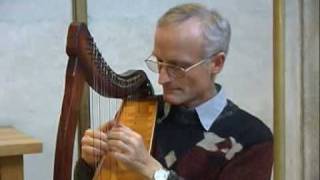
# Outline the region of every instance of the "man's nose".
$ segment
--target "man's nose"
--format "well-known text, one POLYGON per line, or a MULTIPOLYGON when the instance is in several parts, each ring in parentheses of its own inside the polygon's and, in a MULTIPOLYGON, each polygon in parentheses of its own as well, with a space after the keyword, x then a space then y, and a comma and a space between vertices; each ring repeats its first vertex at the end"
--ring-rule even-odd
POLYGON ((158 83, 162 85, 170 81, 170 77, 166 68, 165 67, 161 67, 160 69, 159 67, 159 72, 158 83))

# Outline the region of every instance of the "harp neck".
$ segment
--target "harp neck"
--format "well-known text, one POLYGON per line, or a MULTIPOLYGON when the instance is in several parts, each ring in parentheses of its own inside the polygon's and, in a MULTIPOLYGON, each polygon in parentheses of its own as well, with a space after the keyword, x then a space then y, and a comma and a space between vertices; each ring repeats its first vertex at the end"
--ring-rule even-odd
POLYGON ((98 48, 97 48, 93 38, 90 33, 86 25, 82 23, 72 23, 69 28, 67 40, 67 46, 66 50, 69 57, 78 57, 80 65, 84 70, 86 80, 91 87, 102 96, 118 98, 125 98, 138 97, 138 98, 155 95, 150 82, 147 77, 145 73, 141 70, 131 70, 126 72, 122 74, 118 74, 113 71, 104 59, 98 48))

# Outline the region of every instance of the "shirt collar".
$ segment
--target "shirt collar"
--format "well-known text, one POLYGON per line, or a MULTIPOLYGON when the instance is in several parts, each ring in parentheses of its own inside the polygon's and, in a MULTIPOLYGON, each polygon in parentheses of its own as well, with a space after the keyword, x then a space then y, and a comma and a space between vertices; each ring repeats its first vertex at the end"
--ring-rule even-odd
POLYGON ((208 131, 214 122, 221 113, 227 104, 227 100, 224 92, 222 87, 220 85, 216 84, 216 86, 217 94, 207 101, 201 104, 195 108, 198 115, 201 123, 204 128, 208 131))

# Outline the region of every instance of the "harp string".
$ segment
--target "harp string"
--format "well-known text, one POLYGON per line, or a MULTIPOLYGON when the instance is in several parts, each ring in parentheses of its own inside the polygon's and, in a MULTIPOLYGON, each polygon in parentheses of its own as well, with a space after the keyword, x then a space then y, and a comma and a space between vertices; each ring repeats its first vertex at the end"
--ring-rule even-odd
MULTIPOLYGON (((91 126, 94 130, 105 123, 115 118, 116 110, 120 107, 121 101, 118 99, 107 98, 103 97, 98 93, 97 94, 92 88, 90 91, 90 99, 91 105, 90 103, 91 118, 91 126)), ((97 51, 95 43, 93 42, 90 49, 91 49, 92 53, 90 53, 92 57, 91 59, 92 67, 96 67, 100 74, 108 74, 108 69, 106 69, 104 65, 104 61, 99 60, 102 58, 97 51)), ((111 85, 106 82, 104 82, 103 78, 99 78, 95 76, 93 78, 93 85, 94 89, 101 89, 102 94, 107 94, 107 92, 111 94, 118 94, 118 88, 113 89, 108 87, 111 85)), ((102 161, 106 161, 95 155, 96 168, 100 163, 102 161)), ((112 174, 105 174, 109 177, 99 176, 102 180, 111 179, 112 174)), ((110 169, 114 169, 112 161, 105 162, 110 169)), ((111 74, 110 81, 108 82, 112 82, 117 78, 111 74)), ((98 144, 97 147, 102 148, 102 144, 98 144)))
MULTIPOLYGON (((91 61, 91 66, 92 68, 96 67, 98 74, 101 74, 106 77, 108 76, 109 80, 107 81, 103 78, 93 75, 92 80, 92 85, 93 89, 90 90, 90 115, 91 121, 90 125, 92 129, 96 129, 107 121, 111 120, 115 118, 116 114, 123 102, 121 101, 125 100, 127 104, 128 102, 136 99, 129 96, 124 99, 106 98, 99 94, 107 95, 110 94, 114 94, 118 95, 123 93, 120 88, 113 88, 110 83, 119 81, 114 73, 110 72, 103 58, 100 53, 99 53, 95 42, 91 41, 89 49, 90 49, 91 61), (99 89, 99 93, 96 93, 94 89, 99 89)), ((134 84, 140 81, 138 78, 132 78, 131 81, 121 81, 123 87, 131 87, 127 90, 127 94, 134 94, 134 86, 128 86, 132 83, 134 84)), ((113 171, 116 170, 115 164, 108 158, 103 158, 111 161, 103 162, 108 165, 109 169, 113 171)), ((101 161, 98 155, 95 157, 96 167, 98 167, 101 161)), ((106 177, 98 176, 102 179, 111 179, 112 173, 104 175, 110 177, 106 177)), ((129 113, 125 110, 121 116, 127 117, 129 113)), ((96 144, 97 147, 102 148, 102 144, 96 144)), ((138 111, 140 111, 141 106, 138 104, 138 111)), ((94 69, 91 71, 94 72, 94 69)))

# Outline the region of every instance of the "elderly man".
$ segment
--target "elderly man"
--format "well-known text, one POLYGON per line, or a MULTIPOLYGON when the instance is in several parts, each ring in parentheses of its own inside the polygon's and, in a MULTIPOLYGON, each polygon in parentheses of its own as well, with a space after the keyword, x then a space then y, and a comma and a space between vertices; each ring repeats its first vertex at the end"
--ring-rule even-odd
POLYGON ((155 153, 150 156, 143 144, 141 136, 124 125, 112 126, 112 121, 105 125, 112 127, 108 134, 103 130, 87 130, 82 139, 82 157, 78 162, 75 172, 75 179, 91 179, 98 159, 106 153, 110 153, 115 158, 146 178, 159 180, 170 179, 191 179, 200 180, 204 179, 221 180, 259 180, 270 179, 273 159, 272 152, 273 139, 270 130, 257 118, 237 106, 225 97, 222 86, 214 82, 216 78, 223 68, 228 50, 231 32, 230 26, 227 20, 214 10, 210 10, 199 4, 184 4, 172 8, 160 18, 157 25, 153 52, 145 61, 149 69, 159 74, 158 82, 163 88, 163 92, 161 106, 154 137, 155 153))

